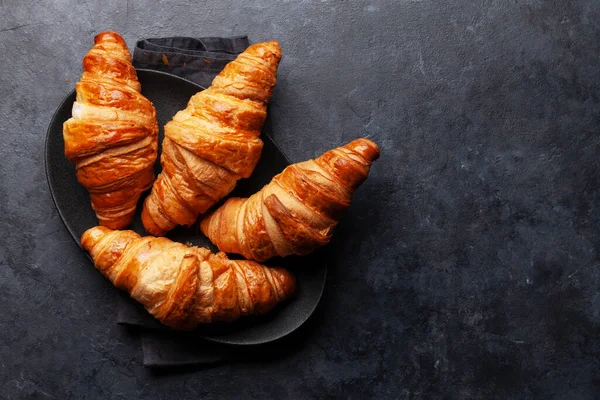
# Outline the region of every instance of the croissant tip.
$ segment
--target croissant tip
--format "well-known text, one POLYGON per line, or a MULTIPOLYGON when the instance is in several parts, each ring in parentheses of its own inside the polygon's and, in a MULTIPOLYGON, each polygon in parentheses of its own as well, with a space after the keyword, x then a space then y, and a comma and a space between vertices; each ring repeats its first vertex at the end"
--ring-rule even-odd
POLYGON ((278 51, 280 51, 280 46, 278 42, 274 40, 271 40, 267 42, 270 46, 275 48, 278 51))
POLYGON ((125 40, 123 38, 120 34, 116 32, 111 30, 101 32, 94 37, 94 43, 99 43, 105 41, 111 41, 119 43, 125 46, 126 46, 125 40))
POLYGON ((287 299, 291 297, 296 291, 296 279, 294 275, 286 269, 280 268, 272 268, 271 273, 276 276, 279 282, 281 289, 283 293, 283 299, 287 299))
POLYGON ((160 237, 165 236, 168 231, 163 229, 156 223, 152 217, 150 212, 148 206, 147 207, 148 198, 146 198, 142 211, 141 219, 144 227, 145 231, 151 235, 156 237, 160 237))
POLYGON ((201 219, 200 223, 199 224, 200 231, 206 236, 208 237, 209 218, 212 213, 208 215, 207 215, 201 219))
POLYGON ((95 226, 85 231, 82 236, 80 242, 83 248, 88 251, 93 248, 95 244, 112 231, 112 229, 102 226, 95 226))
POLYGON ((347 144, 345 147, 359 154, 365 158, 372 162, 378 159, 380 155, 380 151, 378 145, 370 139, 366 138, 359 138, 347 144))
POLYGON ((280 46, 278 42, 274 40, 269 40, 271 41, 257 43, 251 46, 255 48, 256 49, 261 49, 258 51, 266 51, 271 53, 276 56, 277 61, 281 58, 281 50, 280 46))

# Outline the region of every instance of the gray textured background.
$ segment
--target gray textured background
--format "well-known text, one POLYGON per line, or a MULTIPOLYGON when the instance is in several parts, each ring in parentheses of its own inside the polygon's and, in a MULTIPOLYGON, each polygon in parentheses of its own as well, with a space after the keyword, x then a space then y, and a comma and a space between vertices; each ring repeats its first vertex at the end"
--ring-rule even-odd
POLYGON ((600 63, 600 2, 588 1, 435 1, 429 0, 373 1, 220 1, 60 1, 0 0, 0 138, 0 229, 0 398, 234 398, 239 396, 289 398, 342 397, 455 398, 593 398, 600 393, 600 240, 600 63), (45 130, 55 109, 79 78, 81 60, 96 33, 109 28, 121 32, 131 47, 138 38, 174 35, 200 36, 249 34, 253 41, 278 39, 284 52, 271 112, 275 140, 294 162, 304 160, 359 136, 369 136, 381 145, 383 155, 356 197, 331 246, 337 259, 320 309, 301 340, 292 343, 292 350, 251 361, 174 374, 156 374, 142 367, 139 343, 133 334, 114 324, 117 293, 92 267, 69 236, 52 205, 44 173, 43 149, 45 130))

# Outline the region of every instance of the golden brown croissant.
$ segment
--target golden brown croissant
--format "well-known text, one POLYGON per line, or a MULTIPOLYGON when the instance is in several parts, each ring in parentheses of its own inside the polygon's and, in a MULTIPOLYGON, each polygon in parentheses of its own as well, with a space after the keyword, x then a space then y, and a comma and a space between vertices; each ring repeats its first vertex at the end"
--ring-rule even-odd
POLYGON ((341 213, 349 207, 352 195, 361 183, 367 178, 371 163, 379 157, 379 149, 375 143, 367 139, 358 139, 341 147, 328 151, 316 159, 290 165, 259 192, 246 199, 236 198, 229 199, 218 209, 201 220, 201 230, 221 251, 241 254, 246 258, 261 261, 277 256, 286 256, 292 254, 305 255, 329 242, 333 229, 337 224, 341 213))
POLYGON ((213 81, 211 87, 193 96, 190 100, 185 110, 178 112, 170 122, 166 124, 161 159, 163 170, 154 184, 151 193, 145 200, 142 215, 142 221, 146 230, 156 236, 161 236, 178 225, 192 225, 196 220, 199 213, 203 213, 235 188, 237 180, 249 177, 258 161, 264 144, 259 137, 266 115, 266 108, 276 81, 276 72, 282 54, 276 41, 252 45, 227 66, 213 81))
POLYGON ((269 268, 252 261, 239 261, 229 260, 224 253, 213 254, 205 248, 191 247, 164 238, 142 237, 132 231, 119 231, 99 226, 86 230, 81 239, 81 244, 91 255, 95 265, 115 286, 128 292, 156 318, 169 327, 184 330, 192 329, 200 323, 232 321, 242 316, 263 314, 271 310, 275 305, 291 296, 295 290, 295 279, 288 271, 278 268, 269 268))
POLYGON ((102 32, 95 37, 95 44, 83 59, 83 74, 76 86, 77 97, 72 110, 72 117, 63 124, 63 132, 66 157, 75 164, 78 181, 89 191, 92 206, 101 225, 116 229, 123 228, 132 222, 137 202, 142 192, 150 187, 154 179, 153 166, 157 156, 158 140, 158 127, 155 110, 151 102, 140 94, 141 87, 131 60, 131 56, 122 37, 114 32, 102 32))

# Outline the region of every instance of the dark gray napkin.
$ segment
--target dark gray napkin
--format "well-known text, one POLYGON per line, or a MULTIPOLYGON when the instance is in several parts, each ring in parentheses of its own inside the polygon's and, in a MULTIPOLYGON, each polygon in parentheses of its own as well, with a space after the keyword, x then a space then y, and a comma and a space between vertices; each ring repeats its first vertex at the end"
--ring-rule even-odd
POLYGON ((133 65, 137 68, 144 68, 162 71, 177 75, 199 84, 204 87, 209 87, 215 76, 224 68, 226 64, 233 60, 250 45, 247 36, 229 38, 210 37, 198 38, 179 37, 165 38, 153 38, 138 41, 134 50, 133 65))
POLYGON ((222 344, 200 340, 191 333, 172 332, 147 330, 142 333, 143 365, 152 368, 181 367, 199 365, 217 364, 234 359, 236 352, 233 348, 222 344))
MULTIPOLYGON (((137 68, 151 69, 171 73, 192 81, 204 87, 209 87, 213 79, 228 63, 234 59, 250 45, 247 36, 226 38, 214 37, 192 38, 186 37, 154 38, 137 41, 133 56, 133 65, 137 68)), ((166 329, 146 312, 144 308, 125 296, 118 302, 118 323, 121 324, 139 327, 144 355, 144 365, 148 367, 177 367, 194 365, 211 364, 233 358, 239 351, 231 347, 201 339, 197 335, 174 332, 166 329)))

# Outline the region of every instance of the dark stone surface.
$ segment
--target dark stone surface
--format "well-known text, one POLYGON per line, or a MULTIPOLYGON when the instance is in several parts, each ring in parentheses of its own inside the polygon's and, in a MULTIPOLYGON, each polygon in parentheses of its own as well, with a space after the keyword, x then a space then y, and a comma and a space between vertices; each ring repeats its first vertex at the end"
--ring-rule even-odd
POLYGON ((235 398, 239 397, 310 398, 336 397, 373 398, 595 398, 600 392, 600 245, 600 55, 600 3, 592 1, 334 1, 246 2, 66 1, 0 0, 0 85, 4 98, 0 103, 0 227, 4 236, 0 243, 0 398, 235 398), (79 78, 81 58, 91 45, 93 35, 109 27, 123 33, 130 46, 139 38, 173 35, 228 35, 248 33, 253 41, 277 39, 285 52, 271 110, 274 138, 293 162, 303 160, 364 134, 379 142, 383 153, 340 226, 331 245, 336 259, 320 309, 302 333, 254 360, 192 371, 154 372, 142 367, 140 346, 134 334, 114 324, 117 292, 94 270, 63 227, 50 198, 44 174, 43 146, 45 130, 53 111, 79 78))

